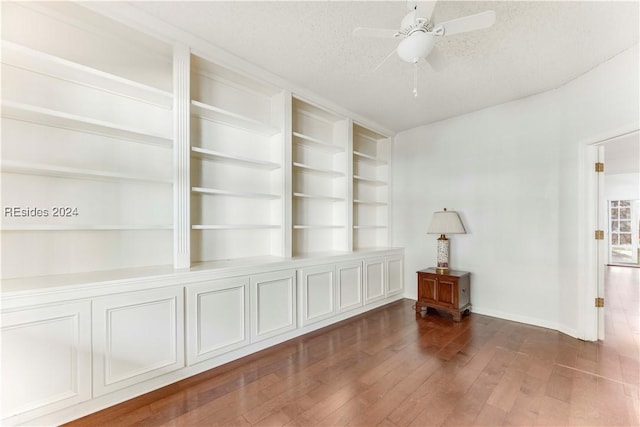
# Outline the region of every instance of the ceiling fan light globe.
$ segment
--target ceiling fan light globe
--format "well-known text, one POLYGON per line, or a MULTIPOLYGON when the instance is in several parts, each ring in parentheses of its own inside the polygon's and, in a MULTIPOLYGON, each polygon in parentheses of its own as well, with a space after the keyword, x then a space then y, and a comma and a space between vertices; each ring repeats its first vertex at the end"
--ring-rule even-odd
POLYGON ((429 54, 434 45, 434 38, 432 34, 420 31, 416 31, 401 41, 397 48, 397 54, 404 62, 415 63, 429 54))

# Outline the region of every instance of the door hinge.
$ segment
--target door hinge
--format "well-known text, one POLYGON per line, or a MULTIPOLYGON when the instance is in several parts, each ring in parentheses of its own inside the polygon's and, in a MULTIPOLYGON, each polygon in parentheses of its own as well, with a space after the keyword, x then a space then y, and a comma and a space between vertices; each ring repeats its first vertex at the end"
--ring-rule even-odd
POLYGON ((596 162, 595 165, 595 172, 604 172, 604 163, 600 162, 596 162))
POLYGON ((600 308, 604 307, 604 298, 600 297, 596 297, 595 300, 595 307, 600 308))
POLYGON ((602 230, 595 230, 595 240, 604 240, 604 231, 602 230))

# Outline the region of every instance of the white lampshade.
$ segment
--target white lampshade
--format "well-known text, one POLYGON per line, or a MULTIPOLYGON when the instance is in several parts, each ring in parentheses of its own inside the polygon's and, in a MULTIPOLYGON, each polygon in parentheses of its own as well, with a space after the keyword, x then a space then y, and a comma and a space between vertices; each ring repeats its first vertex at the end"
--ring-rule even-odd
POLYGON ((415 63, 429 54, 433 47, 434 43, 434 38, 433 34, 420 31, 416 31, 404 39, 400 42, 397 48, 397 54, 404 62, 415 63))
POLYGON ((439 211, 434 213, 428 229, 428 234, 465 234, 466 231, 456 211, 447 211, 445 208, 444 211, 439 211))

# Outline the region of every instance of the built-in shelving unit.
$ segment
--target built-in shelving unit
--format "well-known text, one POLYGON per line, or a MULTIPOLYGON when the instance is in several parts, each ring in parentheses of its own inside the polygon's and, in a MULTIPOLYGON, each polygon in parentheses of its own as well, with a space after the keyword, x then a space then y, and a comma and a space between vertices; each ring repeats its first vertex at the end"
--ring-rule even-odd
POLYGON ((2 391, 2 425, 58 425, 100 409, 402 298, 402 249, 389 248, 388 202, 390 138, 355 123, 341 107, 328 108, 262 80, 281 81, 199 40, 194 47, 178 36, 152 38, 153 25, 145 26, 145 34, 108 17, 112 5, 74 2, 3 2, 2 7, 1 181, 2 343, 2 391), (57 371, 54 376, 32 374, 57 371))
MULTIPOLYGON (((116 269, 172 263, 172 133, 171 48, 146 36, 137 35, 134 41, 88 31, 81 25, 76 25, 73 19, 54 19, 44 16, 38 6, 12 3, 3 5, 3 12, 11 15, 10 21, 3 29, 2 55, 2 200, 4 208, 18 208, 2 216, 3 277, 36 276, 116 269), (148 81, 130 67, 131 62, 154 71, 148 81), (65 43, 56 44, 53 40, 83 40, 82 48, 76 46, 72 49, 65 43), (39 37, 33 38, 28 27, 38 25, 39 37)), ((75 5, 59 5, 87 23, 97 18, 95 14, 75 5)))
POLYGON ((191 259, 193 263, 264 256, 283 256, 284 187, 283 162, 284 95, 282 91, 234 72, 198 56, 191 55, 191 183, 192 187, 191 208, 191 259))
POLYGON ((389 247, 389 138, 311 100, 256 78, 185 46, 170 46, 75 4, 61 2, 47 7, 17 2, 5 6, 12 19, 6 21, 2 44, 2 158, 3 206, 43 209, 70 207, 78 215, 63 217, 2 216, 3 238, 13 249, 3 272, 3 278, 74 273, 172 264, 180 268, 274 257, 309 257, 322 253, 361 251, 389 247), (40 36, 33 37, 28 27, 13 24, 15 20, 37 24, 40 36), (83 40, 82 50, 54 40, 83 40), (63 246, 83 255, 74 262, 68 252, 54 249, 63 246))
POLYGON ((388 202, 390 138, 354 123, 353 128, 353 244, 354 250, 388 246, 389 242, 388 215, 388 202))
POLYGON ((292 251, 294 256, 319 252, 349 250, 347 223, 349 213, 347 204, 348 192, 347 178, 348 152, 348 120, 302 99, 294 98, 292 108, 292 152, 293 222, 292 251))

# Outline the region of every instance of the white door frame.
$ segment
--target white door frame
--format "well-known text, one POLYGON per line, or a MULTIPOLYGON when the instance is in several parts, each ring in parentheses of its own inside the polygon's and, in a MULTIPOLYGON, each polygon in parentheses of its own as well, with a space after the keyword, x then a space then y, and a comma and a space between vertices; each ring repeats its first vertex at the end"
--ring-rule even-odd
POLYGON ((580 164, 578 180, 581 191, 578 196, 579 210, 578 222, 579 226, 578 251, 581 267, 578 272, 578 323, 577 327, 579 338, 589 341, 593 341, 604 338, 604 311, 596 308, 594 302, 596 297, 601 296, 604 288, 604 266, 607 261, 607 248, 606 241, 607 237, 606 216, 603 211, 604 204, 603 195, 598 194, 603 184, 603 177, 594 172, 594 165, 603 149, 603 144, 631 134, 640 131, 640 123, 634 122, 589 138, 579 142, 579 160, 580 164), (598 229, 605 230, 605 240, 595 240, 594 233, 598 229))

